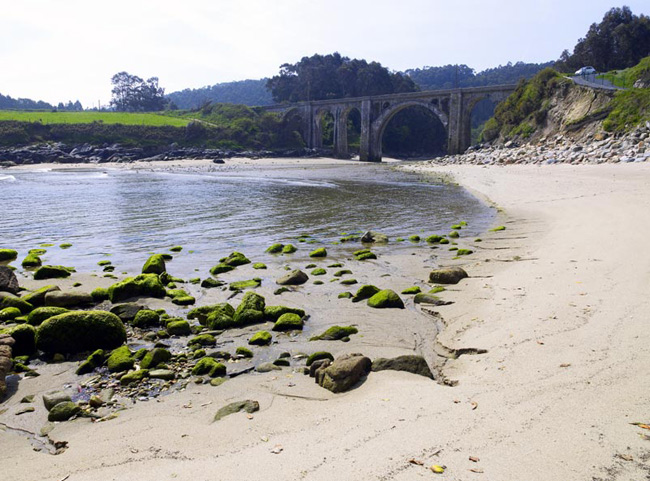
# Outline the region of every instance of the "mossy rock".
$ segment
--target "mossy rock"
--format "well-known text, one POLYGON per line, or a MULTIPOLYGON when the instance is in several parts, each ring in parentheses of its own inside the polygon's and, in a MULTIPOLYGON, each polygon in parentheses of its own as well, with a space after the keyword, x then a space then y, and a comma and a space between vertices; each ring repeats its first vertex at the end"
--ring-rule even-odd
POLYGON ((301 318, 305 316, 305 312, 303 309, 295 308, 284 306, 266 306, 264 309, 264 317, 269 320, 273 322, 277 321, 282 315, 288 313, 292 313, 297 315, 301 317, 301 318))
POLYGON ((154 368, 160 364, 168 362, 172 357, 172 355, 170 351, 164 348, 155 348, 147 352, 140 363, 140 367, 143 369, 149 369, 154 368))
POLYGON ((266 346, 270 344, 272 340, 272 336, 269 332, 265 331, 258 331, 249 339, 248 344, 253 345, 266 346))
POLYGON ((196 278, 190 278, 188 282, 194 285, 198 285, 201 281, 200 277, 194 277, 196 278))
POLYGON ((441 239, 439 243, 442 245, 448 244, 451 242, 448 239, 444 238, 442 239, 441 239))
POLYGON ((380 289, 373 285, 363 285, 357 290, 356 294, 352 298, 352 302, 359 302, 363 300, 368 299, 380 291, 380 289))
POLYGON ((73 417, 81 412, 81 408, 75 403, 71 401, 67 401, 56 404, 49 412, 48 415, 48 422, 61 422, 66 421, 73 417))
POLYGON ((443 236, 437 235, 430 235, 432 236, 428 236, 425 240, 426 242, 431 244, 440 243, 444 238, 443 236))
POLYGON ((312 270, 310 274, 314 276, 319 276, 324 275, 328 272, 323 268, 317 268, 313 270, 312 270))
POLYGON ((232 328, 237 326, 232 316, 226 314, 225 312, 217 311, 209 315, 206 321, 206 325, 208 329, 215 330, 223 330, 232 328))
POLYGON ((149 257, 145 263, 142 269, 142 274, 161 274, 166 272, 166 268, 164 256, 160 254, 154 254, 149 257))
POLYGON ((12 348, 13 354, 15 356, 31 355, 36 351, 35 335, 35 328, 28 324, 21 324, 8 331, 8 334, 12 336, 15 342, 12 348))
POLYGON ((257 270, 262 270, 267 269, 267 265, 263 263, 259 262, 258 263, 254 263, 252 267, 257 270))
MULTIPOLYGON (((217 304, 207 305, 195 308, 189 311, 187 315, 188 319, 197 319, 201 325, 207 325, 207 320, 211 314, 216 312, 225 314, 229 317, 233 317, 235 313, 235 309, 228 303, 221 303, 217 304)), ((258 294, 252 293, 247 293, 244 297, 249 294, 258 294)))
POLYGON ((27 323, 33 326, 39 326, 46 320, 50 318, 64 313, 69 312, 68 309, 61 307, 38 307, 29 313, 27 317, 27 323))
POLYGON ((9 293, 4 292, 0 292, 0 309, 4 309, 10 307, 14 307, 20 310, 23 315, 26 315, 34 309, 33 305, 14 295, 9 293))
POLYGON ((108 288, 109 300, 114 303, 120 302, 130 298, 143 297, 164 298, 167 293, 157 274, 141 274, 135 277, 131 277, 127 278, 122 281, 112 285, 108 288))
POLYGON ((4 262, 11 261, 17 259, 18 253, 16 250, 10 249, 0 249, 0 262, 4 262))
POLYGON ((252 278, 254 279, 233 282, 229 284, 229 290, 234 291, 240 291, 242 290, 256 288, 260 286, 262 282, 261 278, 252 278))
POLYGON ((131 352, 127 346, 122 346, 112 351, 107 361, 107 366, 110 372, 118 372, 127 371, 133 368, 135 360, 131 352))
POLYGON ((358 329, 353 326, 332 326, 323 333, 317 336, 313 336, 309 341, 315 341, 319 340, 332 341, 341 340, 350 336, 350 335, 358 333, 358 329))
POLYGON ((351 275, 352 273, 352 271, 348 269, 341 269, 343 270, 336 271, 334 274, 335 277, 341 277, 344 275, 351 275))
POLYGON ((104 311, 70 311, 47 319, 39 326, 36 332, 36 344, 38 348, 46 353, 72 353, 95 350, 100 348, 111 349, 119 346, 126 341, 126 333, 123 322, 114 314, 104 311))
POLYGON ((235 267, 247 264, 252 262, 242 253, 238 252, 232 252, 228 257, 220 259, 220 263, 235 267))
POLYGON ((368 249, 363 249, 361 250, 355 251, 353 254, 356 259, 361 261, 371 259, 377 259, 377 258, 376 254, 375 254, 368 249))
POLYGON ((325 351, 319 351, 310 355, 307 359, 306 364, 307 366, 311 366, 315 361, 324 359, 328 359, 332 362, 334 360, 334 356, 330 353, 325 351))
POLYGON ((93 290, 90 294, 94 301, 99 303, 109 299, 109 293, 107 288, 98 287, 93 290))
POLYGON ((208 375, 211 377, 218 377, 226 375, 226 366, 223 364, 210 357, 204 357, 198 361, 196 365, 193 367, 192 372, 193 375, 208 375))
POLYGON ((225 282, 211 278, 207 278, 202 281, 201 282, 200 286, 203 288, 216 288, 225 285, 225 282))
POLYGON ((245 347, 241 346, 240 346, 236 348, 236 354, 244 357, 245 358, 253 358, 254 356, 253 352, 249 349, 245 347))
POLYGON ((409 236, 408 240, 414 243, 418 243, 421 241, 421 237, 418 235, 413 235, 409 236))
POLYGON ((436 286, 427 292, 430 294, 436 294, 440 292, 442 292, 446 290, 443 286, 436 286))
POLYGON ((50 292, 58 291, 61 289, 55 285, 48 285, 40 288, 36 290, 23 295, 21 299, 31 304, 35 307, 39 307, 45 305, 45 296, 50 292))
POLYGON ((497 232, 506 230, 506 227, 504 226, 498 226, 489 230, 492 232, 497 232))
POLYGON ((142 309, 137 312, 131 323, 133 327, 143 328, 150 327, 159 326, 161 321, 160 316, 157 312, 147 309, 142 309))
POLYGON ((297 249, 294 245, 290 244, 286 244, 282 249, 282 253, 285 254, 291 254, 296 252, 297 250, 297 249))
POLYGON ((166 329, 169 334, 173 336, 186 336, 191 334, 191 328, 189 322, 182 320, 178 320, 176 321, 172 321, 167 324, 166 329))
POLYGON ((181 289, 177 289, 175 290, 168 290, 166 294, 172 297, 172 303, 176 305, 185 306, 191 305, 195 304, 196 300, 193 296, 189 295, 188 293, 181 289))
POLYGON ((452 267, 448 268, 437 269, 430 272, 429 277, 430 282, 438 284, 457 284, 461 280, 465 278, 469 277, 466 271, 459 267, 452 267))
POLYGON ((420 293, 415 295, 414 299, 414 303, 417 304, 443 305, 449 304, 449 302, 442 301, 440 298, 430 293, 420 293))
POLYGON ((462 225, 460 224, 455 224, 451 226, 451 229, 458 230, 462 229, 462 225))
POLYGON ((0 310, 0 322, 4 322, 11 321, 22 315, 20 309, 13 307, 8 307, 0 310))
POLYGON ((183 249, 183 247, 181 246, 175 246, 168 249, 172 252, 181 252, 183 249))
POLYGON ((40 257, 36 255, 32 254, 28 254, 23 260, 21 263, 22 267, 26 268, 30 268, 39 267, 42 265, 42 261, 40 257))
POLYGON ((346 292, 348 291, 340 293, 339 293, 337 297, 340 299, 349 299, 353 297, 353 294, 350 292, 346 292))
POLYGON ((358 283, 359 282, 355 279, 345 279, 340 281, 340 284, 345 285, 353 285, 358 283))
POLYGON ((461 237, 457 231, 451 231, 448 235, 448 237, 453 239, 461 237))
POLYGON ((210 271, 211 274, 216 276, 216 275, 224 273, 231 271, 235 269, 235 266, 227 265, 229 264, 219 263, 211 268, 210 271))
POLYGON ((457 255, 460 256, 469 255, 473 254, 474 251, 469 249, 458 249, 457 251, 457 255))
POLYGON ((137 371, 130 372, 126 374, 120 378, 120 385, 126 386, 140 382, 149 375, 149 371, 146 369, 141 369, 137 371))
POLYGON ((474 239, 475 244, 476 243, 478 243, 482 242, 482 239, 481 238, 478 238, 474 239))
POLYGON ((202 334, 191 338, 188 342, 188 347, 193 348, 191 347, 206 346, 216 346, 216 339, 213 335, 209 334, 202 334))
POLYGON ((233 321, 233 327, 241 327, 245 326, 259 323, 264 322, 264 312, 252 309, 245 309, 243 310, 238 310, 232 319, 233 321))
POLYGON ((314 258, 323 258, 327 256, 327 252, 325 248, 321 247, 314 250, 309 253, 309 257, 314 258))
POLYGON ((97 262, 97 265, 102 267, 107 266, 112 264, 112 262, 108 260, 101 260, 97 262))
POLYGON ((247 292, 243 297, 234 314, 246 310, 254 310, 264 312, 266 304, 264 297, 254 292, 247 292))
POLYGON ((69 277, 74 270, 75 272, 74 268, 67 267, 63 266, 56 266, 46 265, 38 268, 34 273, 34 280, 40 280, 54 278, 65 278, 69 277))
POLYGON ((284 245, 280 243, 274 243, 265 250, 266 253, 277 254, 277 253, 281 253, 283 248, 284 248, 284 245))
POLYGON ((139 361, 141 361, 146 355, 149 351, 148 349, 144 348, 139 348, 134 354, 134 358, 139 361))
POLYGON ((303 322, 302 317, 296 314, 292 313, 285 313, 279 317, 273 327, 274 331, 303 330, 303 322))
POLYGON ((91 372, 95 369, 103 364, 105 357, 105 353, 103 349, 98 349, 88 356, 87 359, 80 364, 76 371, 76 375, 81 375, 86 374, 91 372))
POLYGON ((414 286, 407 288, 402 291, 401 290, 401 294, 408 295, 417 294, 421 292, 421 288, 418 286, 414 286))
POLYGON ((386 289, 378 292, 368 299, 367 303, 369 307, 376 308, 404 308, 404 304, 400 297, 393 291, 389 289, 386 289))

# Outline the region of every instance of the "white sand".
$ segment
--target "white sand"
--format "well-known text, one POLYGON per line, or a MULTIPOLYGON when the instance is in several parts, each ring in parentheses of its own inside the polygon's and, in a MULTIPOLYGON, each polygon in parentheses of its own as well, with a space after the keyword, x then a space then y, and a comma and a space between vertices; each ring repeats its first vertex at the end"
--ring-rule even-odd
MULTIPOLYGON (((307 377, 285 371, 238 377, 217 388, 191 385, 186 391, 132 407, 111 421, 94 424, 83 418, 56 426, 51 437, 68 441, 70 448, 58 457, 34 452, 24 438, 0 432, 2 478, 14 480, 110 480, 406 480, 438 478, 452 480, 647 480, 650 442, 639 437, 643 430, 628 423, 650 421, 648 409, 650 350, 647 340, 650 257, 645 246, 650 235, 650 166, 642 165, 483 167, 428 168, 454 175, 458 181, 502 207, 507 231, 485 234, 479 251, 462 262, 472 277, 442 295, 456 304, 437 308, 448 324, 438 341, 448 348, 487 348, 488 354, 462 356, 447 363, 444 374, 459 385, 450 388, 411 374, 392 372, 372 373, 364 384, 347 394, 334 395, 316 385, 307 377), (244 413, 233 415, 211 425, 212 416, 223 404, 242 399, 258 399, 262 408, 249 419, 244 413), (426 468, 434 463, 448 467, 444 475, 435 475, 426 468), (409 463, 410 458, 424 462, 424 467, 409 463), (283 450, 277 455, 270 451, 279 444, 283 450)), ((433 326, 413 309, 394 317, 358 306, 356 313, 364 337, 330 346, 335 352, 360 351, 368 355, 422 348, 427 358, 445 350, 431 341, 433 326)), ((422 279, 426 273, 422 259, 391 258, 401 281, 422 279)), ((58 383, 71 376, 64 372, 58 380, 51 376, 21 381, 19 391, 0 408, 15 409, 17 401, 38 383, 58 383)), ((345 323, 354 312, 329 305, 329 323, 345 323)), ((315 309, 329 299, 315 296, 306 307, 315 309)), ((29 415, 4 417, 16 425, 29 415)))

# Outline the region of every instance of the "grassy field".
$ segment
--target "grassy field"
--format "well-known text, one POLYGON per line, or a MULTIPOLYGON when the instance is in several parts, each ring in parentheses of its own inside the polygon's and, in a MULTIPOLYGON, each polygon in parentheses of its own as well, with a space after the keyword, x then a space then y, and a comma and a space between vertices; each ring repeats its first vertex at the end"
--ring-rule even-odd
POLYGON ((99 112, 88 111, 78 112, 27 111, 20 111, 0 110, 0 121, 37 122, 44 124, 86 124, 96 122, 107 124, 138 125, 153 126, 170 126, 183 127, 187 125, 190 120, 182 118, 150 113, 99 112))
POLYGON ((597 78, 603 78, 610 81, 615 86, 627 88, 632 88, 635 82, 639 79, 648 77, 650 74, 650 57, 646 57, 639 62, 636 66, 626 69, 617 71, 613 71, 601 74, 597 78))

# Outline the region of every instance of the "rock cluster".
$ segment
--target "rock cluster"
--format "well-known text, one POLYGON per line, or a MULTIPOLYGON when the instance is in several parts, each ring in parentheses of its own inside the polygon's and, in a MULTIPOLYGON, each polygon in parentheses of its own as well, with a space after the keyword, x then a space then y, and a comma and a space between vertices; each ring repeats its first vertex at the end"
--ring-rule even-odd
POLYGON ((0 334, 0 400, 2 400, 6 392, 6 387, 5 378, 11 369, 12 367, 12 347, 15 341, 14 341, 13 337, 7 334, 0 334))

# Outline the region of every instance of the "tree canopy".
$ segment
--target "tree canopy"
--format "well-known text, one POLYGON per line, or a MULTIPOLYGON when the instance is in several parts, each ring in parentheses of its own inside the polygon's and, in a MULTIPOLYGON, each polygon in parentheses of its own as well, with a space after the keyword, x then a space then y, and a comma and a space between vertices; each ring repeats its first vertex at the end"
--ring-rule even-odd
POLYGON ((295 64, 281 64, 279 74, 268 80, 267 86, 276 102, 293 102, 311 100, 320 100, 416 91, 418 87, 409 77, 397 72, 392 72, 379 63, 345 57, 336 52, 328 55, 321 55, 317 54, 310 57, 304 57, 295 64))
POLYGON ((254 106, 270 105, 273 101, 270 93, 266 88, 267 79, 261 79, 259 80, 247 80, 222 83, 195 89, 186 89, 168 94, 167 93, 166 98, 176 104, 179 109, 191 109, 198 108, 209 103, 227 103, 254 106))
POLYGON ((137 112, 146 112, 159 111, 165 108, 164 88, 159 87, 157 77, 152 77, 146 80, 126 72, 119 72, 112 77, 111 82, 113 86, 112 93, 111 105, 116 111, 137 112))
POLYGON ((625 6, 621 8, 613 8, 606 13, 600 24, 593 23, 584 38, 579 39, 572 53, 565 49, 555 66, 560 70, 571 71, 584 66, 592 66, 598 70, 603 72, 612 70, 629 68, 635 65, 643 58, 650 55, 650 17, 643 15, 637 16, 633 14, 629 7, 625 6))

